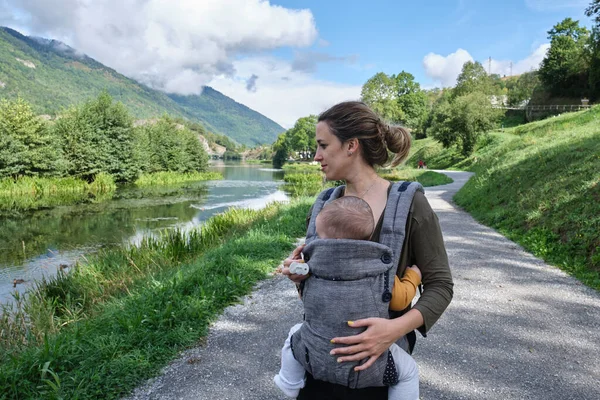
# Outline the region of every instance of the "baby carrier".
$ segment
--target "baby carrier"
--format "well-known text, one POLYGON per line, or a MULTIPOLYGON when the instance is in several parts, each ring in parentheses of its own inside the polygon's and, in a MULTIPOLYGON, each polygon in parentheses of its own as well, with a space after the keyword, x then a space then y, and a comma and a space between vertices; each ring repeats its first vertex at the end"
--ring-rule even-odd
POLYGON ((338 363, 335 357, 329 354, 332 349, 341 346, 330 343, 331 338, 360 334, 364 329, 351 328, 346 322, 371 317, 389 318, 389 304, 393 285, 404 241, 406 221, 415 192, 424 190, 417 182, 398 182, 393 184, 389 194, 380 235, 380 243, 362 240, 336 239, 321 239, 316 236, 315 219, 324 205, 340 196, 343 186, 326 190, 319 195, 314 205, 307 232, 306 245, 303 251, 304 259, 309 265, 311 275, 305 280, 302 295, 304 306, 305 320, 302 326, 291 338, 291 345, 294 356, 315 379, 343 385, 353 389, 368 387, 393 385, 398 382, 398 376, 391 353, 382 354, 372 366, 363 371, 355 372, 354 367, 368 361, 338 363))

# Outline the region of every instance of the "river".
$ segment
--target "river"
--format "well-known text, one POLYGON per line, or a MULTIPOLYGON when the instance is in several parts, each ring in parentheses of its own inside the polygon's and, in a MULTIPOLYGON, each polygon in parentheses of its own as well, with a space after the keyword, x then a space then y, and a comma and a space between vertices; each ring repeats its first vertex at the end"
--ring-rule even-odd
POLYGON ((177 187, 154 187, 150 189, 140 189, 130 186, 120 187, 112 200, 101 203, 60 207, 32 212, 21 218, 0 218, 0 303, 10 302, 14 290, 23 293, 42 277, 55 275, 62 265, 67 271, 70 265, 101 248, 106 247, 139 243, 144 236, 153 235, 163 230, 176 228, 188 230, 201 224, 212 216, 231 207, 260 208, 270 202, 288 200, 287 194, 278 188, 282 183, 283 171, 263 166, 218 161, 211 164, 211 170, 222 173, 224 180, 196 182, 177 187), (24 283, 13 286, 14 279, 24 279, 24 283))

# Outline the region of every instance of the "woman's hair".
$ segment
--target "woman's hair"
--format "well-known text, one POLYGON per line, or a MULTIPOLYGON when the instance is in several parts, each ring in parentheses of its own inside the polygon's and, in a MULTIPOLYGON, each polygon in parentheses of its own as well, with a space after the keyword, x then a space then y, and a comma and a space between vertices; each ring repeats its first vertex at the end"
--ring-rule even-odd
POLYGON ((396 166, 406 158, 410 149, 411 137, 407 130, 398 126, 392 126, 383 121, 379 116, 364 103, 355 101, 341 102, 319 115, 318 122, 325 122, 333 134, 343 143, 353 138, 357 138, 361 145, 362 155, 367 163, 371 166, 384 166, 388 161, 388 149, 396 154, 391 165, 396 166))
POLYGON ((371 208, 367 202, 358 197, 352 196, 343 196, 325 205, 319 213, 317 217, 317 221, 320 233, 323 237, 335 239, 343 238, 347 239, 368 240, 372 235, 374 228, 374 220, 371 208))

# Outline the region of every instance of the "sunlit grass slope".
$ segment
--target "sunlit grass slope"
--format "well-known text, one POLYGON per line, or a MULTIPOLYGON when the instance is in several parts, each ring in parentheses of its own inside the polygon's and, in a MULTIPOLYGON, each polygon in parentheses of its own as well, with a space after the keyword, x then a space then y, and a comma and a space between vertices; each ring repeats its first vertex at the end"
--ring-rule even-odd
MULTIPOLYGON (((455 197, 455 201, 483 223, 496 229, 538 256, 572 274, 588 285, 600 290, 600 107, 595 107, 590 110, 561 116, 490 134, 472 156, 449 166, 459 169, 468 169, 477 173, 455 197)), ((440 153, 436 153, 437 159, 443 159, 440 153)))

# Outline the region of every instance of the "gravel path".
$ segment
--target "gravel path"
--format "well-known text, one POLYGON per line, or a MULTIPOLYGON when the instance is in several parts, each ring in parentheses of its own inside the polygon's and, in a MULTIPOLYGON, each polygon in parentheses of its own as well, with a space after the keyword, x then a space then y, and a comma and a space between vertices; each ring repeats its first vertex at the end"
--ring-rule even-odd
MULTIPOLYGON (((426 189, 427 198, 440 219, 455 282, 454 301, 425 339, 419 338, 414 356, 420 368, 421 399, 517 399, 600 400, 600 294, 526 252, 518 245, 479 223, 451 202, 452 195, 470 178, 470 173, 442 171, 455 180, 453 184, 426 189)), ((284 399, 271 381, 279 366, 279 351, 290 327, 302 319, 302 309, 291 282, 279 275, 261 283, 241 304, 229 307, 211 329, 205 345, 186 351, 157 377, 137 389, 129 400, 152 399, 284 399)))

